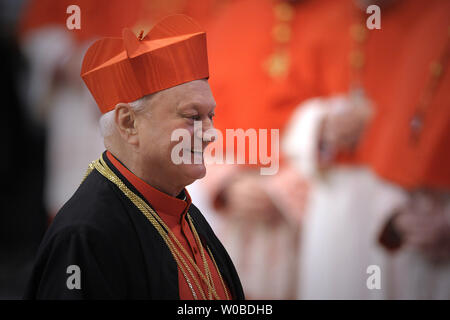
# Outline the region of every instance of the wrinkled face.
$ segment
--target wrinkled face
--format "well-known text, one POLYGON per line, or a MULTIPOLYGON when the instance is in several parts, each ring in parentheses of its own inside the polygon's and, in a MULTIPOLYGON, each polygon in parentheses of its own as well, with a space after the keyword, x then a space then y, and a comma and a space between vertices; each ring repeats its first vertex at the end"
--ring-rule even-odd
POLYGON ((157 93, 149 99, 146 111, 136 117, 139 141, 138 151, 141 162, 165 178, 185 186, 205 176, 206 170, 203 160, 203 151, 210 142, 202 140, 203 132, 213 128, 213 121, 215 102, 207 80, 195 80, 157 93), (172 133, 178 129, 184 129, 190 139, 190 144, 182 150, 191 157, 189 163, 175 164, 172 158, 172 151, 176 145, 180 145, 180 141, 171 141, 172 133), (201 122, 201 131, 194 132, 194 121, 197 126, 201 122))

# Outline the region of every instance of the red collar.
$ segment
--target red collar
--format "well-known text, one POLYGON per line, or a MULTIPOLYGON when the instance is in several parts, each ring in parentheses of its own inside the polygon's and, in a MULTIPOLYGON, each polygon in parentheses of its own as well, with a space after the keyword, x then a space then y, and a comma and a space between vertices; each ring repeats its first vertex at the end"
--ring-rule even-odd
POLYGON ((120 172, 137 190, 141 194, 164 221, 171 228, 175 225, 180 223, 183 217, 186 213, 192 201, 190 196, 186 189, 184 189, 186 199, 184 200, 168 195, 156 189, 138 177, 128 169, 108 151, 105 153, 110 161, 120 172))

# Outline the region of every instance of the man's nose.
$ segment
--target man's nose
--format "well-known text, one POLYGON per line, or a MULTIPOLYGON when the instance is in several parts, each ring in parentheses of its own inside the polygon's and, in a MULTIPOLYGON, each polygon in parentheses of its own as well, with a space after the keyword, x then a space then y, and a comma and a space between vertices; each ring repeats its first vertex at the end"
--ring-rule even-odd
POLYGON ((201 123, 201 127, 197 128, 199 129, 195 131, 195 138, 200 140, 204 142, 212 142, 215 140, 216 134, 216 130, 213 125, 211 121, 205 121, 201 123))
POLYGON ((202 141, 206 143, 210 143, 215 141, 217 136, 217 133, 215 128, 211 127, 209 130, 204 132, 203 135, 202 141))

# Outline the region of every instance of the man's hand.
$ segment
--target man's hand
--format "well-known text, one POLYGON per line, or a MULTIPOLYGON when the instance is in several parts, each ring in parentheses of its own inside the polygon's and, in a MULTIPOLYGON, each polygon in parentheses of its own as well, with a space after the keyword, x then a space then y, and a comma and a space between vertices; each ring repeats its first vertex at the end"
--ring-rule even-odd
POLYGON ((270 221, 280 219, 280 214, 263 188, 264 178, 256 174, 243 174, 232 181, 227 187, 225 191, 225 203, 226 209, 234 215, 240 216, 245 219, 250 219, 270 221))
POLYGON ((421 193, 412 195, 410 200, 399 212, 394 220, 394 225, 397 230, 401 234, 404 244, 416 249, 430 260, 437 263, 450 259, 450 227, 448 207, 437 197, 421 193))
POLYGON ((354 149, 366 126, 372 115, 372 109, 369 102, 362 97, 358 98, 351 98, 336 100, 330 100, 328 112, 323 121, 320 136, 320 145, 325 148, 326 152, 335 154, 341 151, 350 150, 354 149))

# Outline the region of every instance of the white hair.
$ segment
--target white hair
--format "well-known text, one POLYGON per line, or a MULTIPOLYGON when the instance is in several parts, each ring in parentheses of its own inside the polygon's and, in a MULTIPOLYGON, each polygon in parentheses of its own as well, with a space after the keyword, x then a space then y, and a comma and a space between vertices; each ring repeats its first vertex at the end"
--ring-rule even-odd
MULTIPOLYGON (((115 128, 115 124, 114 120, 115 116, 115 111, 114 109, 102 115, 99 120, 100 130, 101 136, 104 138, 110 136, 114 133, 115 128)), ((145 100, 152 95, 147 95, 135 101, 128 103, 136 113, 143 111, 145 108, 145 100)))

